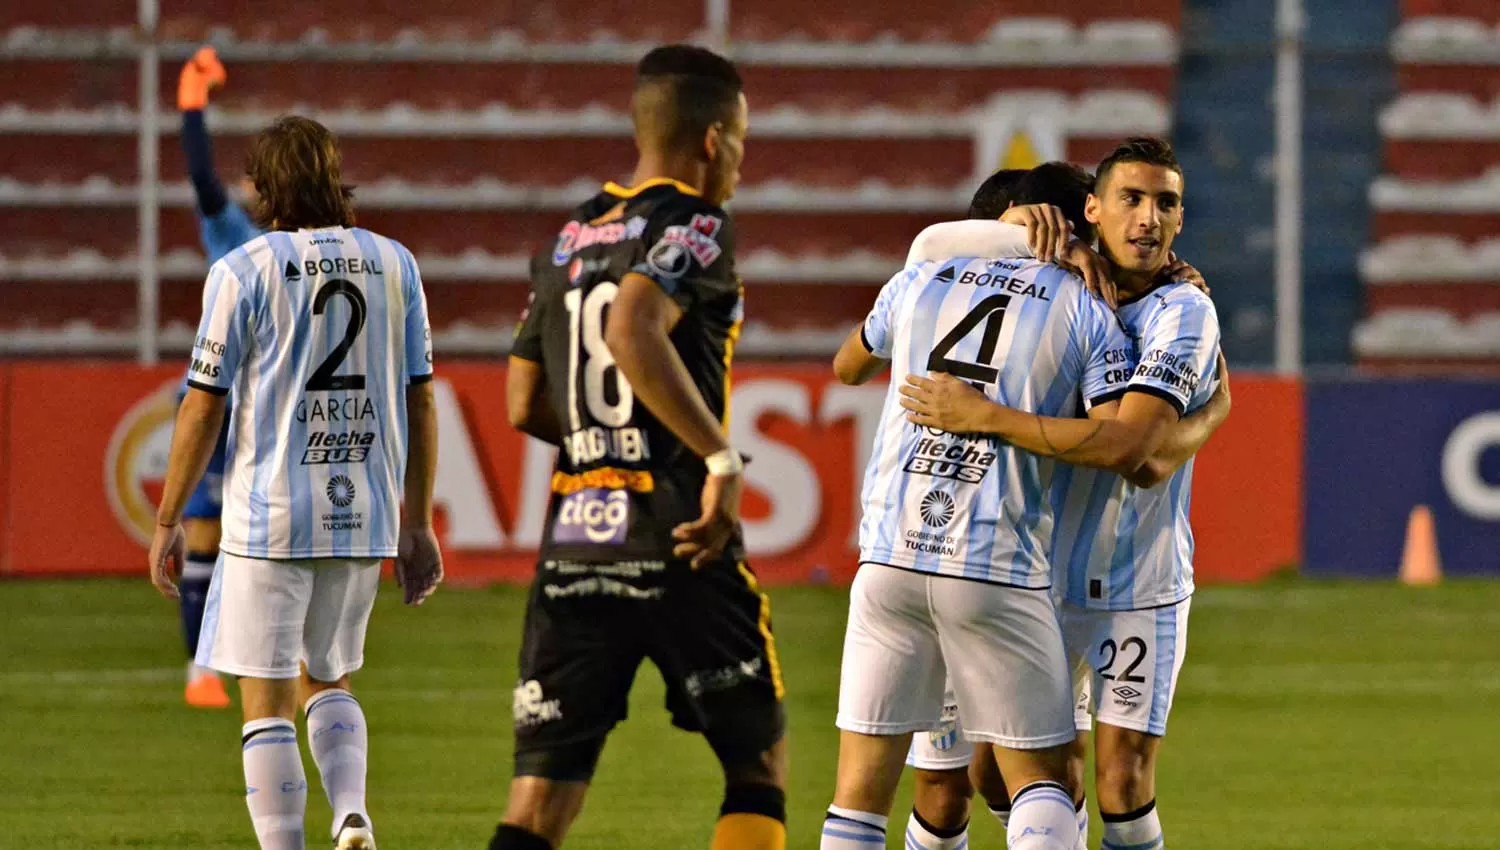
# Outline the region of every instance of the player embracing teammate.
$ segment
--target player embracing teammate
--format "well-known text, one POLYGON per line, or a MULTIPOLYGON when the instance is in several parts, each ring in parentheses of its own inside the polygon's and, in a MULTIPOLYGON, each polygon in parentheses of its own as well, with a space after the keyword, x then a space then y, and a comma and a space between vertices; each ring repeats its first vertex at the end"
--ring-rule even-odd
MULTIPOLYGON (((1015 487, 1004 472, 996 483, 1000 520, 1019 509, 1021 519, 1044 524, 1060 609, 1062 643, 1082 694, 1078 727, 1088 728, 1088 690, 1097 699, 1097 788, 1107 848, 1157 848, 1163 843, 1154 800, 1155 759, 1185 649, 1186 617, 1192 586, 1192 536, 1187 520, 1192 456, 1228 413, 1227 385, 1219 382, 1218 326, 1211 302, 1196 288, 1163 278, 1182 219, 1182 173, 1164 141, 1133 138, 1104 161, 1083 209, 1062 207, 1079 232, 1096 225, 1122 301, 1119 316, 1130 339, 1127 358, 1109 354, 1114 397, 1081 396, 1088 411, 1048 411, 1035 400, 1037 370, 1007 384, 1021 341, 1039 338, 1036 330, 959 319, 922 363, 901 351, 881 434, 896 426, 905 407, 905 428, 990 444, 998 458, 1019 450, 1045 462, 1032 489, 1015 487), (974 356, 955 358, 936 350, 968 344, 974 356)), ((889 566, 995 584, 990 506, 977 501, 968 534, 946 541, 963 516, 944 481, 919 481, 918 497, 878 498, 867 509, 861 537, 863 565, 852 604, 840 701, 841 750, 840 779, 824 830, 823 850, 882 843, 890 796, 869 789, 894 788, 896 737, 939 726, 927 680, 921 710, 895 718, 897 685, 869 698, 871 653, 902 656, 935 641, 940 671, 946 663, 965 736, 980 742, 971 766, 976 782, 1009 828, 1010 846, 1061 849, 1083 846, 1082 745, 1072 745, 1068 768, 1047 778, 1068 789, 1081 815, 1070 830, 1058 809, 1050 823, 1039 822, 1036 788, 1006 742, 969 720, 963 681, 987 663, 972 640, 984 627, 939 606, 939 579, 930 578, 931 611, 902 608, 895 593, 863 594, 860 581, 883 554, 889 566), (921 540, 943 536, 935 569, 918 556, 905 563, 890 554, 891 537, 921 540), (969 554, 978 549, 992 558, 988 572, 969 554)), ((958 316, 951 293, 934 296, 923 275, 990 287, 1013 249, 1004 225, 965 226, 939 238, 923 234, 931 254, 917 252, 904 275, 917 282, 915 294, 881 295, 861 338, 844 346, 841 376, 865 380, 881 368, 880 329, 893 302, 925 327, 924 301, 940 326, 958 316), (991 258, 982 272, 969 265, 974 257, 991 258)), ((963 823, 931 825, 919 805, 907 833, 908 847, 951 850, 967 842, 963 823)), ((922 444, 877 439, 906 471, 933 469, 920 463, 922 444)), ((990 700, 1037 705, 1000 679, 990 700)), ((883 493, 879 452, 867 476, 867 492, 883 493)), ((1018 644, 1023 646, 1054 629, 1045 623, 1018 644)), ((965 808, 951 800, 937 807, 951 816, 965 808)))

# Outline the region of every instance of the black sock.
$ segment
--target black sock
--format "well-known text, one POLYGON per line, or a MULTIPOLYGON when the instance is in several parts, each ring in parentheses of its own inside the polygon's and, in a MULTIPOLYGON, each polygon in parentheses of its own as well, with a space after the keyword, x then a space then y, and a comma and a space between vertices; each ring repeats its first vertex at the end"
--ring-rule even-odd
POLYGON ((552 845, 544 838, 520 827, 502 823, 498 827, 489 845, 489 850, 552 850, 552 845))
POLYGON ((920 813, 913 809, 913 816, 919 825, 929 833, 941 839, 953 838, 963 833, 967 828, 967 820, 954 828, 943 828, 935 826, 925 820, 920 813))

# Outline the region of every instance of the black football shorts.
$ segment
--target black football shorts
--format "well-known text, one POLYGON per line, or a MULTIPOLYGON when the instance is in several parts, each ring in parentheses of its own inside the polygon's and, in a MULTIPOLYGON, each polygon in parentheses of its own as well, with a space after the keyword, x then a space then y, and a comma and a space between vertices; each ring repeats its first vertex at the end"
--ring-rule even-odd
POLYGON ((592 741, 600 743, 614 725, 626 717, 629 692, 642 659, 649 659, 659 668, 667 687, 666 706, 676 727, 704 734, 722 762, 753 760, 785 734, 784 689, 771 628, 770 605, 747 564, 723 559, 695 570, 683 561, 584 564, 544 560, 532 585, 526 614, 514 705, 517 766, 523 774, 527 764, 546 764, 546 751, 592 741))

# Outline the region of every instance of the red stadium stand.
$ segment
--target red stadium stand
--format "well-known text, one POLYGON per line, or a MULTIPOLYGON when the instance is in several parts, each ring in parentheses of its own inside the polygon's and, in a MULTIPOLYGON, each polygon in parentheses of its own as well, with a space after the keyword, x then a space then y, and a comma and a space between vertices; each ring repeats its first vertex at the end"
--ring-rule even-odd
POLYGON ((1398 62, 1399 97, 1379 116, 1387 171, 1371 188, 1375 243, 1361 259, 1369 317, 1356 331, 1354 343, 1362 365, 1383 371, 1500 371, 1500 241, 1495 238, 1500 232, 1500 6, 1490 0, 1405 0, 1392 48, 1398 62))
MULTIPOLYGON (((310 4, 276 0, 225 7, 222 18, 204 14, 209 7, 167 0, 161 14, 162 323, 170 346, 189 343, 203 269, 172 113, 177 66, 198 42, 213 41, 229 67, 230 85, 215 97, 209 120, 225 182, 240 172, 252 133, 281 111, 311 113, 340 134, 348 178, 357 185, 361 223, 407 242, 424 268, 441 347, 502 352, 524 296, 525 256, 551 240, 560 215, 604 180, 622 178, 634 159, 626 112, 632 63, 654 42, 694 38, 707 28, 702 0, 666 0, 646 15, 601 15, 601 6, 574 1, 432 0, 419 9, 391 0, 310 4)), ((823 353, 866 310, 878 285, 898 267, 907 242, 927 223, 960 215, 976 177, 1007 161, 1023 165, 1039 152, 1095 163, 1121 136, 1170 128, 1181 0, 1096 0, 1058 7, 1038 0, 872 7, 843 0, 820 4, 814 16, 793 0, 731 4, 731 38, 753 108, 744 185, 734 203, 751 312, 742 352, 823 353)), ((0 76, 0 131, 8 155, 0 165, 0 324, 9 350, 130 350, 135 317, 137 62, 127 8, 102 17, 91 2, 20 0, 0 11, 0 43, 26 59, 26 72, 0 76)))

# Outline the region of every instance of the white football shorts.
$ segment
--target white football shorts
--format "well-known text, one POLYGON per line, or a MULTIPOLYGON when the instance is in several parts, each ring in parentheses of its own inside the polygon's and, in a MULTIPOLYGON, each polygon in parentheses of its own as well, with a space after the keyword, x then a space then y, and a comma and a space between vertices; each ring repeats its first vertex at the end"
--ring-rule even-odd
POLYGON ((1064 744, 1075 738, 1071 682, 1058 619, 1049 593, 907 571, 881 565, 863 564, 854 580, 843 656, 837 724, 840 729, 870 735, 900 735, 937 729, 941 724, 946 680, 950 677, 955 702, 964 722, 963 737, 1016 749, 1039 749, 1064 744))
POLYGON ((1190 597, 1172 605, 1133 611, 1114 611, 1087 609, 1064 603, 1059 610, 1069 660, 1074 664, 1079 729, 1087 729, 1091 691, 1093 715, 1101 723, 1157 736, 1164 736, 1178 677, 1185 658, 1190 597))
POLYGON ((305 662, 311 678, 329 683, 362 667, 364 641, 379 582, 380 559, 267 560, 241 557, 220 551, 207 600, 195 663, 231 675, 271 679, 297 678, 300 664, 305 662))

